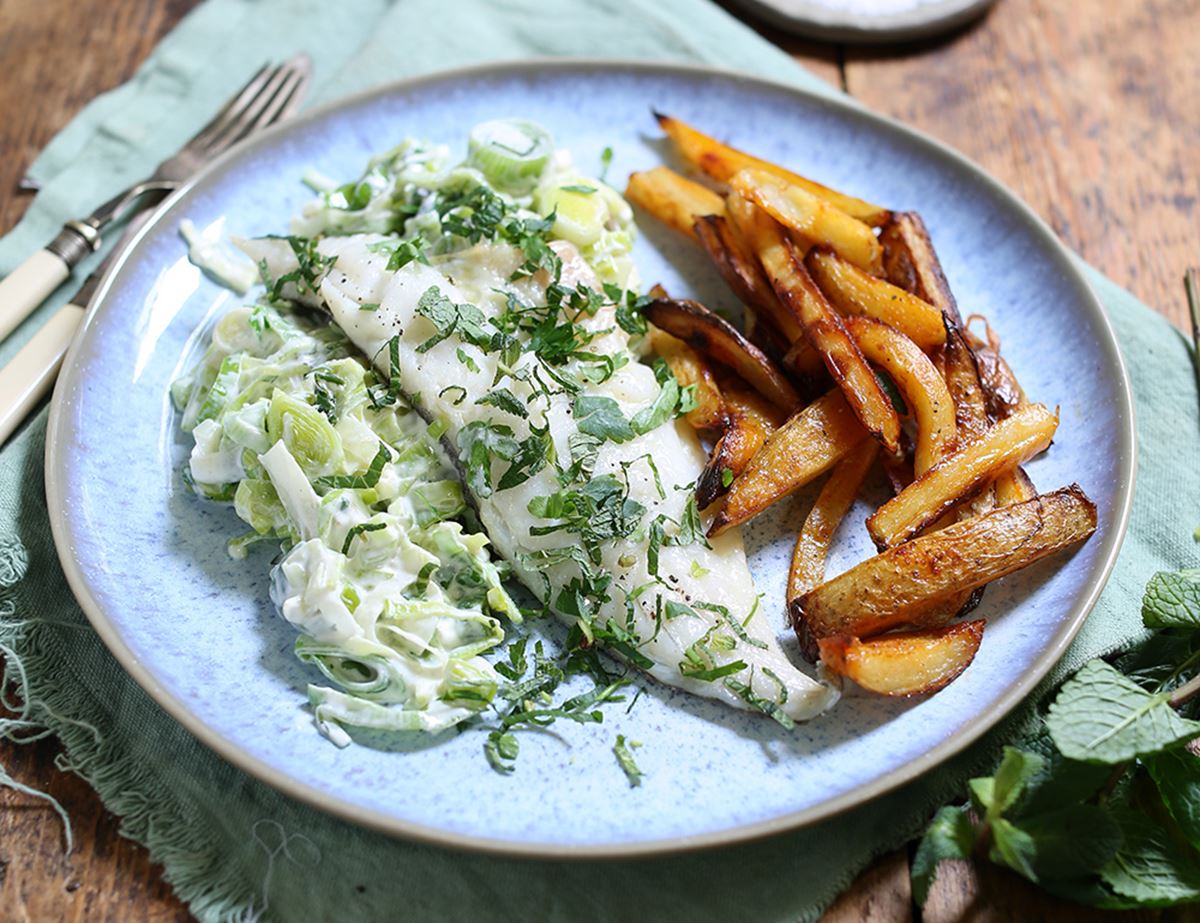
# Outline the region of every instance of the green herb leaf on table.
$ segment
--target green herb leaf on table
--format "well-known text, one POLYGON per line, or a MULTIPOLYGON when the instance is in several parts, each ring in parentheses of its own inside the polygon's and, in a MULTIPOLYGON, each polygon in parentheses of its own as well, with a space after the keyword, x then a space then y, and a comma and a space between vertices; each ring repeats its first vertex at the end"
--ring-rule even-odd
POLYGON ((1161 826, 1137 811, 1124 809, 1113 812, 1123 837, 1122 844, 1113 857, 1101 870, 1101 878, 1117 894, 1133 900, 1142 906, 1165 906, 1182 902, 1200 900, 1200 868, 1195 850, 1181 849, 1161 826))
POLYGON ((1180 748, 1153 756, 1145 764, 1167 809, 1183 833, 1194 847, 1200 848, 1200 758, 1188 748, 1180 748))
POLYGON ((1122 842, 1121 829, 1105 810, 1093 805, 1077 804, 1014 822, 1028 839, 1031 848, 1027 856, 1032 880, 1080 878, 1105 865, 1116 853, 1122 842))
POLYGON ((930 888, 935 878, 937 867, 942 861, 955 859, 964 860, 971 856, 976 842, 976 830, 965 806, 945 806, 940 809, 934 817, 919 844, 912 861, 911 872, 913 896, 916 903, 921 906, 926 902, 930 888))
POLYGON ((1159 572, 1152 577, 1145 590, 1142 609, 1144 624, 1150 628, 1182 628, 1195 629, 1200 628, 1200 570, 1185 570, 1177 572, 1159 572))
POLYGON ((1168 703, 1169 693, 1150 694, 1103 660, 1092 660, 1066 682, 1050 709, 1046 722, 1055 744, 1066 757, 1089 762, 1115 764, 1180 744, 1200 735, 1200 723, 1181 717, 1168 703))

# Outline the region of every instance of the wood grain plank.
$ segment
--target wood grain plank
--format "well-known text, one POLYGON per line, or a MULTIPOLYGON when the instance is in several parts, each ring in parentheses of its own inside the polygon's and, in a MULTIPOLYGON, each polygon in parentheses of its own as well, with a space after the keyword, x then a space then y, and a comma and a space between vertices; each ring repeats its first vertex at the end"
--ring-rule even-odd
POLYGON ((93 97, 126 81, 159 41, 197 1, 187 0, 0 0, 0 60, 4 65, 4 77, 0 81, 0 211, 0 235, 8 231, 28 206, 33 195, 18 190, 20 181, 37 153, 93 97))
MULTIPOLYGON (((92 789, 79 778, 56 770, 57 743, 45 741, 23 747, 0 742, 0 762, 16 780, 57 797, 72 817, 76 848, 70 857, 65 856, 62 826, 57 814, 42 800, 0 788, 0 921, 123 923, 136 920, 151 923, 170 923, 191 919, 186 908, 174 895, 145 849, 119 835, 117 818, 107 812, 92 789)), ((192 0, 0 0, 0 56, 5 76, 0 82, 0 235, 8 230, 26 209, 33 195, 18 191, 18 183, 39 150, 94 96, 127 80, 166 32, 195 4, 192 0)))
POLYGON ((846 57, 846 81, 849 91, 869 106, 923 130, 965 153, 1012 188, 1047 220, 1069 246, 1183 328, 1186 311, 1181 281, 1186 266, 1200 263, 1198 228, 1200 123, 1195 103, 1200 96, 1200 0, 1001 0, 984 22, 941 43, 908 46, 900 50, 851 50, 846 57))
POLYGON ((1055 898, 1008 870, 986 863, 978 865, 963 861, 949 861, 941 864, 921 917, 922 923, 1055 923, 1196 923, 1200 918, 1200 909, 1194 906, 1159 910, 1104 912, 1055 898))
POLYGON ((862 873, 826 912, 821 918, 820 923, 911 923, 913 916, 912 898, 907 851, 902 849, 882 856, 862 873))

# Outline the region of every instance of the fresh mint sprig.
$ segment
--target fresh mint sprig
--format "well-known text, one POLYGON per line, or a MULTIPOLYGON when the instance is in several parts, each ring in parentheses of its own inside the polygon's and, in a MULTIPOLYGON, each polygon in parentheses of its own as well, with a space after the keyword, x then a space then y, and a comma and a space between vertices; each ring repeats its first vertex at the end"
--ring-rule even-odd
POLYGON ((1052 893, 1088 905, 1108 909, 1160 907, 1200 900, 1200 708, 1200 570, 1155 573, 1147 586, 1142 605, 1143 623, 1155 633, 1135 651, 1109 661, 1094 659, 1064 683, 1047 712, 1038 734, 1021 748, 1007 747, 994 775, 970 780, 967 804, 943 807, 934 817, 918 847, 912 866, 913 893, 918 903, 925 903, 940 862, 949 859, 986 859, 1009 868, 1052 893))

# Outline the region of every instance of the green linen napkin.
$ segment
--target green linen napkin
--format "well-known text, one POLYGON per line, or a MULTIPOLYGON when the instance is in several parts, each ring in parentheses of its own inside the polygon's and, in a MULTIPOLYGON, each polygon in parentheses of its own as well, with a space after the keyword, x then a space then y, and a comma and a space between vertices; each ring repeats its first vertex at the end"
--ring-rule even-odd
MULTIPOLYGON (((0 652, 7 658, 6 692, 25 703, 17 719, 0 722, 0 735, 55 732, 65 744, 65 767, 84 775, 122 822, 122 833, 147 845, 177 892, 201 920, 512 920, 813 920, 872 858, 913 836, 936 805, 960 794, 965 777, 990 766, 1000 748, 1036 721, 1034 704, 1065 672, 1141 637, 1139 602, 1144 581, 1155 569, 1175 568, 1194 558, 1191 531, 1200 519, 1193 506, 1200 493, 1196 391, 1185 340, 1157 315, 1091 269, 1087 270, 1117 329, 1133 379, 1140 434, 1138 495, 1124 552, 1099 604, 1056 671, 1030 700, 975 746, 907 787, 817 826, 752 844, 675 857, 605 863, 541 862, 484 857, 398 841, 354 827, 292 801, 223 762, 161 711, 121 670, 91 630, 66 586, 50 539, 42 480, 44 411, 0 455, 0 652)), ((832 93, 778 50, 704 0, 459 0, 343 0, 339 3, 208 0, 166 38, 132 82, 96 100, 51 143, 30 172, 44 187, 20 226, 0 242, 0 274, 50 237, 64 218, 78 214, 149 169, 178 145, 264 59, 306 50, 315 58, 317 101, 406 75, 486 60, 546 55, 618 56, 709 63, 832 93)), ((69 293, 64 290, 0 350, 2 362, 69 293)))

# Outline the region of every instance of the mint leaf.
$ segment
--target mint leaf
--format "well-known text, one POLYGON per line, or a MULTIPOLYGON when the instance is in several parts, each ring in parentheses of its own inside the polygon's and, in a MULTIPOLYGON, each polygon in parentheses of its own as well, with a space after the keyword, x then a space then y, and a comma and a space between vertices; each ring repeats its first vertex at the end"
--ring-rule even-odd
POLYGON ((1157 755, 1146 761, 1146 765, 1169 812, 1193 846, 1200 848, 1200 758, 1186 749, 1182 748, 1157 755))
POLYGON ((989 809, 996 816, 1003 815, 1019 798, 1028 782, 1035 778, 1044 768, 1045 761, 1037 754, 1012 747, 1005 747, 1001 762, 993 778, 992 802, 989 809))
POLYGON ((582 432, 601 440, 608 440, 619 443, 628 441, 634 438, 636 434, 629 421, 625 417, 616 401, 609 397, 592 395, 581 395, 574 401, 574 413, 578 429, 582 432))
POLYGON ((1136 900, 1143 906, 1163 906, 1190 901, 1200 900, 1200 867, 1194 850, 1179 849, 1178 844, 1172 843, 1167 831, 1142 814, 1127 809, 1114 812, 1114 818, 1120 826, 1124 840, 1116 855, 1100 870, 1101 879, 1118 894, 1136 900))
POLYGON ((457 442, 466 482, 472 491, 482 499, 492 494, 491 474, 493 459, 512 461, 520 452, 520 444, 514 437, 513 431, 510 427, 478 421, 468 424, 459 431, 457 442))
POLYGON ((512 459, 512 463, 501 477, 497 486, 497 490, 507 490, 522 483, 545 467, 554 457, 554 446, 548 426, 541 428, 531 425, 531 434, 520 442, 519 450, 512 459))
POLYGON ((639 747, 640 743, 633 741, 627 742, 624 735, 617 735, 616 741, 613 747, 613 752, 621 768, 627 777, 630 787, 639 787, 644 774, 637 765, 631 751, 631 747, 639 747))
POLYGON ((1200 723, 1180 717, 1167 703, 1169 693, 1150 694, 1102 660, 1092 660, 1062 687, 1046 718, 1047 727, 1056 746, 1068 758, 1094 763, 1114 764, 1153 754, 1200 736, 1200 723))
POLYGON ((1004 818, 998 818, 992 824, 992 845, 989 851, 989 858, 994 862, 1005 865, 1032 881, 1039 881, 1032 865, 1036 858, 1036 845, 1033 837, 1004 818))
POLYGON ((1068 806, 1082 803, 1092 797, 1112 775, 1111 767, 1068 759, 1055 749, 1047 736, 1045 740, 1046 750, 1041 756, 1043 764, 1041 771, 1033 778, 1027 781, 1020 799, 1010 810, 1009 814, 1019 824, 1023 824, 1022 818, 1055 811, 1068 806))
POLYGON ((662 387, 657 398, 652 405, 643 408, 635 414, 631 422, 632 429, 638 434, 644 434, 662 425, 675 417, 680 400, 681 392, 677 381, 672 376, 662 387))
POLYGON ((965 807, 946 806, 940 809, 933 819, 920 842, 912 861, 911 874, 913 897, 919 907, 926 902, 930 888, 936 876, 937 866, 944 860, 969 859, 975 844, 976 832, 965 807))
POLYGON ((1184 570, 1175 573, 1165 572, 1156 573, 1147 585, 1143 599, 1142 612, 1144 624, 1150 628, 1200 628, 1200 571, 1184 570))
POLYGON ((498 387, 477 400, 476 404, 493 406, 505 412, 523 419, 528 417, 528 412, 524 404, 507 388, 498 387))
POLYGON ((479 308, 467 303, 455 304, 436 286, 431 286, 421 295, 416 306, 416 313, 430 320, 438 331, 417 347, 417 352, 424 353, 455 333, 464 341, 480 347, 490 345, 490 336, 483 330, 486 318, 479 308))
POLYGON ((1027 861, 1037 876, 1033 880, 1082 878, 1094 874, 1114 857, 1123 840, 1120 826, 1102 809, 1092 805, 1077 804, 1019 821, 1019 828, 1033 847, 1027 861))

